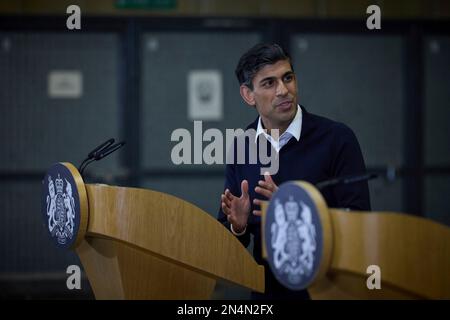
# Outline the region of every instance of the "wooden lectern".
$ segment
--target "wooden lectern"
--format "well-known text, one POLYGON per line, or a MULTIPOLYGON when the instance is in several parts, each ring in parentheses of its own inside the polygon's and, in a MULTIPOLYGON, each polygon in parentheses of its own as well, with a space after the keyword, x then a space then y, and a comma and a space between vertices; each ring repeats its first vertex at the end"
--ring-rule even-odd
POLYGON ((77 169, 69 163, 61 163, 71 174, 78 190, 81 213, 80 226, 73 248, 80 258, 96 299, 210 299, 217 280, 233 283, 260 292, 264 292, 264 267, 257 264, 251 255, 233 235, 214 218, 194 205, 170 195, 150 190, 84 183, 77 169))
POLYGON ((332 237, 333 245, 332 260, 326 277, 309 289, 312 299, 450 299, 450 228, 425 218, 418 217, 401 213, 387 212, 349 212, 341 210, 329 209, 333 231, 332 237), (370 265, 378 266, 381 273, 381 289, 368 289, 367 280, 373 271, 367 270, 370 265))
MULTIPOLYGON (((425 218, 395 212, 361 212, 332 209, 328 208, 319 191, 309 183, 302 181, 290 182, 307 192, 321 216, 324 241, 321 269, 326 269, 318 275, 308 290, 312 299, 450 299, 450 228, 425 218), (380 272, 381 289, 369 288, 367 283, 373 271, 370 266, 378 267, 380 272)), ((263 218, 268 210, 267 202, 263 207, 263 218)))
MULTIPOLYGON (((58 246, 74 249, 80 258, 96 298, 101 299, 210 299, 217 280, 233 283, 260 292, 264 292, 264 267, 259 265, 235 237, 214 218, 192 204, 170 195, 150 190, 84 183, 77 169, 69 163, 59 163, 50 168, 43 182, 42 210, 49 233, 56 237, 58 246)), ((282 184, 270 202, 262 206, 263 256, 267 257, 266 241, 271 245, 270 232, 264 233, 267 219, 273 219, 268 209, 277 199, 286 184, 301 189, 308 199, 312 211, 317 212, 321 237, 320 265, 313 274, 315 278, 307 286, 312 299, 409 299, 413 298, 450 299, 450 228, 427 219, 404 214, 387 212, 359 212, 329 209, 319 191, 309 183, 299 181, 282 184), (367 285, 371 266, 377 266, 381 272, 381 289, 369 289, 367 285)))

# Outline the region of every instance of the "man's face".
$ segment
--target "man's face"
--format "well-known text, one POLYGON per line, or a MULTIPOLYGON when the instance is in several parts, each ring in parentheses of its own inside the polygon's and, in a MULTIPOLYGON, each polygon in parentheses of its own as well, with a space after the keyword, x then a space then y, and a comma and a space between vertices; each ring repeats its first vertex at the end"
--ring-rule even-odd
POLYGON ((288 60, 280 60, 274 64, 265 66, 257 72, 253 80, 253 90, 247 89, 247 99, 243 96, 247 103, 255 106, 267 129, 280 129, 285 130, 295 116, 297 108, 297 84, 295 75, 288 60))

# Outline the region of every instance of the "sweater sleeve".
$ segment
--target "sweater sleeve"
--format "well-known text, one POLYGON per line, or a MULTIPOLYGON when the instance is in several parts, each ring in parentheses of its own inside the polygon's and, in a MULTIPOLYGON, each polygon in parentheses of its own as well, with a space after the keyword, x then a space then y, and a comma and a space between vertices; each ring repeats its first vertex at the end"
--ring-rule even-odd
MULTIPOLYGON (((360 146, 356 137, 352 130, 348 127, 342 124, 337 124, 335 130, 334 156, 332 166, 333 176, 338 177, 362 175, 366 173, 366 168, 360 146)), ((370 210, 370 199, 368 185, 367 181, 363 181, 346 185, 338 185, 333 188, 333 193, 338 207, 345 208, 349 208, 353 210, 370 210)))
MULTIPOLYGON (((226 166, 225 181, 225 185, 223 190, 229 189, 232 194, 238 197, 242 196, 241 195, 240 184, 236 176, 235 168, 235 164, 227 164, 226 166)), ((218 221, 221 222, 231 233, 231 226, 227 219, 227 216, 223 212, 220 204, 219 203, 218 221)), ((250 233, 247 227, 247 231, 242 236, 236 236, 239 241, 245 246, 243 247, 248 247, 250 240, 250 233)))

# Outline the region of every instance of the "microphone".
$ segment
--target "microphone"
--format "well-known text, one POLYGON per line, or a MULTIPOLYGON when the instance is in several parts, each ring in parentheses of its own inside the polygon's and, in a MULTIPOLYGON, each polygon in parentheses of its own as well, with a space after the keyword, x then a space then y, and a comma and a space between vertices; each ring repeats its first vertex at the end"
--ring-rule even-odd
POLYGON ((378 177, 378 174, 372 173, 367 173, 367 174, 356 176, 345 176, 332 179, 317 183, 315 186, 320 190, 322 190, 327 187, 343 184, 345 185, 363 181, 367 181, 378 177))
POLYGON ((95 153, 94 158, 97 161, 105 157, 114 152, 126 144, 124 143, 126 142, 122 141, 106 149, 102 150, 99 151, 95 153))
POLYGON ((88 165, 94 161, 97 161, 105 157, 114 152, 120 148, 124 145, 125 145, 125 141, 120 142, 115 144, 114 145, 115 139, 111 138, 98 146, 89 153, 87 157, 81 164, 78 169, 81 175, 83 175, 83 172, 88 165))
POLYGON ((113 138, 111 138, 97 147, 88 154, 88 159, 90 159, 95 158, 95 157, 99 151, 108 147, 114 143, 115 141, 115 139, 113 138))

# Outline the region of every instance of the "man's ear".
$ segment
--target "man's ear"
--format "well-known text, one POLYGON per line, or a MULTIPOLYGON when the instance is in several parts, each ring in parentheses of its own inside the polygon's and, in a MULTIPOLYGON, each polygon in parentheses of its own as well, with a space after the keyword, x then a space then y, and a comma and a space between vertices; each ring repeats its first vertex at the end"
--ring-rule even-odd
POLYGON ((253 91, 247 86, 243 84, 240 87, 240 93, 243 99, 247 104, 251 106, 255 106, 256 103, 255 102, 253 91))

